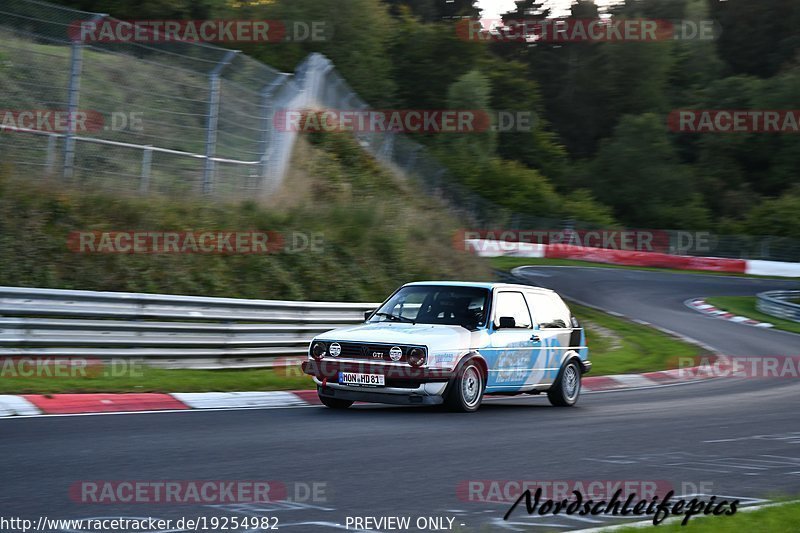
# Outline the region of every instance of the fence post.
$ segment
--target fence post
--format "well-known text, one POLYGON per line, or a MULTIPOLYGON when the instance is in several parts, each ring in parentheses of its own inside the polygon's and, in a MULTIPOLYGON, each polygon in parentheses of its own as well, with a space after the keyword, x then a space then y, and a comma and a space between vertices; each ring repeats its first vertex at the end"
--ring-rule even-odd
POLYGON ((209 99, 206 144, 206 155, 203 182, 203 194, 211 194, 213 187, 214 161, 216 150, 218 119, 220 99, 220 76, 222 71, 232 60, 239 51, 231 50, 225 56, 211 71, 209 77, 209 99))
POLYGON ((142 159, 139 193, 142 194, 147 194, 149 190, 149 184, 152 160, 152 146, 149 145, 144 148, 142 159))
MULTIPOLYGON (((78 111, 81 75, 82 71, 83 51, 84 44, 77 38, 73 38, 71 49, 71 60, 68 91, 68 126, 65 138, 63 176, 65 180, 69 180, 73 177, 74 171, 75 146, 76 140, 76 115, 78 111)), ((90 23, 96 23, 108 15, 102 14, 97 14, 91 19, 90 23)))
POLYGON ((48 177, 52 177, 55 168, 56 152, 57 135, 53 133, 48 135, 48 144, 46 160, 46 173, 48 177))
POLYGON ((260 175, 262 183, 261 187, 263 190, 269 172, 270 152, 272 146, 274 122, 273 116, 274 112, 274 96, 277 90, 285 83, 289 76, 288 74, 281 73, 278 78, 268 85, 263 88, 261 93, 262 103, 262 137, 261 158, 261 171, 260 175))

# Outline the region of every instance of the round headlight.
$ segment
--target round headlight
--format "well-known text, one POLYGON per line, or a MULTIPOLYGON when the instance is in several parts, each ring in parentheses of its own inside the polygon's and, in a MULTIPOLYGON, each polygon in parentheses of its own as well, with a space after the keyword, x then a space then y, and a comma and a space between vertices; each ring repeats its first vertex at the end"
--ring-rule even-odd
POLYGON ((402 351, 400 347, 396 346, 395 346, 390 349, 389 353, 391 360, 395 362, 399 361, 402 357, 402 351))
POLYGON ((311 354, 313 358, 317 359, 321 359, 325 355, 326 349, 326 345, 321 342, 315 342, 312 346, 311 350, 311 354))
POLYGON ((411 349, 407 357, 408 363, 413 366, 421 366, 425 361, 425 350, 416 347, 411 349))

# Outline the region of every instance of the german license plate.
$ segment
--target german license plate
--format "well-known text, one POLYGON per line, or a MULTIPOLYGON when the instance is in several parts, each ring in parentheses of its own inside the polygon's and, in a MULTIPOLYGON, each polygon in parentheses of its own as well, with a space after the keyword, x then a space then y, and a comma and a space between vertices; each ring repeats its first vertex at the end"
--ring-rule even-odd
POLYGON ((367 374, 361 373, 339 372, 338 383, 344 385, 350 385, 372 387, 385 386, 385 376, 381 374, 367 374))

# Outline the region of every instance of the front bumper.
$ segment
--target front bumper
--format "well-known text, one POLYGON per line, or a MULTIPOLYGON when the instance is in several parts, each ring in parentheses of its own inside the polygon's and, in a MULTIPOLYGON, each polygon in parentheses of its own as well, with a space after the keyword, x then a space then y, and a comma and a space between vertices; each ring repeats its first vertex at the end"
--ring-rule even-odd
POLYGON ((308 360, 302 363, 303 372, 313 376, 320 395, 347 400, 406 405, 421 405, 442 404, 445 390, 453 375, 451 371, 396 365, 378 365, 364 362, 341 361, 328 359, 320 361, 308 360), (385 387, 364 387, 338 384, 338 372, 349 372, 385 375, 385 387))
POLYGON ((443 403, 444 397, 440 394, 427 394, 423 391, 391 392, 384 389, 378 389, 382 392, 373 392, 377 389, 358 390, 354 390, 354 387, 332 386, 324 386, 319 385, 318 388, 318 394, 322 396, 339 399, 375 403, 380 403, 400 405, 435 405, 443 403))
POLYGON ((307 360, 302 363, 302 369, 304 373, 317 377, 322 381, 323 379, 338 381, 338 372, 346 372, 376 374, 384 374, 387 387, 408 388, 416 388, 421 384, 447 382, 453 377, 453 370, 421 368, 412 367, 408 365, 392 364, 378 364, 367 362, 344 361, 331 359, 324 359, 320 361, 307 360))
POLYGON ((591 371, 592 366, 592 362, 588 360, 581 360, 580 362, 582 374, 585 374, 591 371))

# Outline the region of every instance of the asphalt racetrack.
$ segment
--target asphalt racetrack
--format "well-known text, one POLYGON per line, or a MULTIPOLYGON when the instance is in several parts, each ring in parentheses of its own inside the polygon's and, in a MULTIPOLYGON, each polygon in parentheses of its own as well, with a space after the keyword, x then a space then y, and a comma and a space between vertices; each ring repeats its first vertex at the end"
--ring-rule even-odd
MULTIPOLYGON (((696 383, 637 390, 585 394, 575 409, 552 408, 543 397, 492 398, 475 414, 453 414, 434 409, 362 406, 339 412, 317 407, 272 409, 0 419, 0 515, 30 518, 151 517, 276 516, 279 531, 343 531, 354 517, 410 516, 413 532, 418 518, 437 517, 461 531, 566 531, 606 525, 620 520, 604 517, 528 516, 521 505, 507 521, 502 520, 510 502, 481 502, 459 490, 470 480, 507 486, 509 480, 618 480, 667 482, 679 494, 701 493, 740 499, 742 505, 754 505, 776 495, 800 495, 800 381, 796 379, 744 379, 722 378, 696 383), (274 480, 287 486, 287 501, 253 505, 97 504, 77 503, 68 495, 71 485, 86 480, 274 480), (309 487, 316 487, 316 497, 309 496, 309 487)), ((796 355, 800 350, 800 336, 746 326, 706 317, 683 306, 686 298, 727 294, 752 294, 767 289, 799 287, 794 282, 597 268, 527 268, 517 272, 529 282, 553 288, 567 296, 650 322, 696 339, 730 355, 796 355)))

